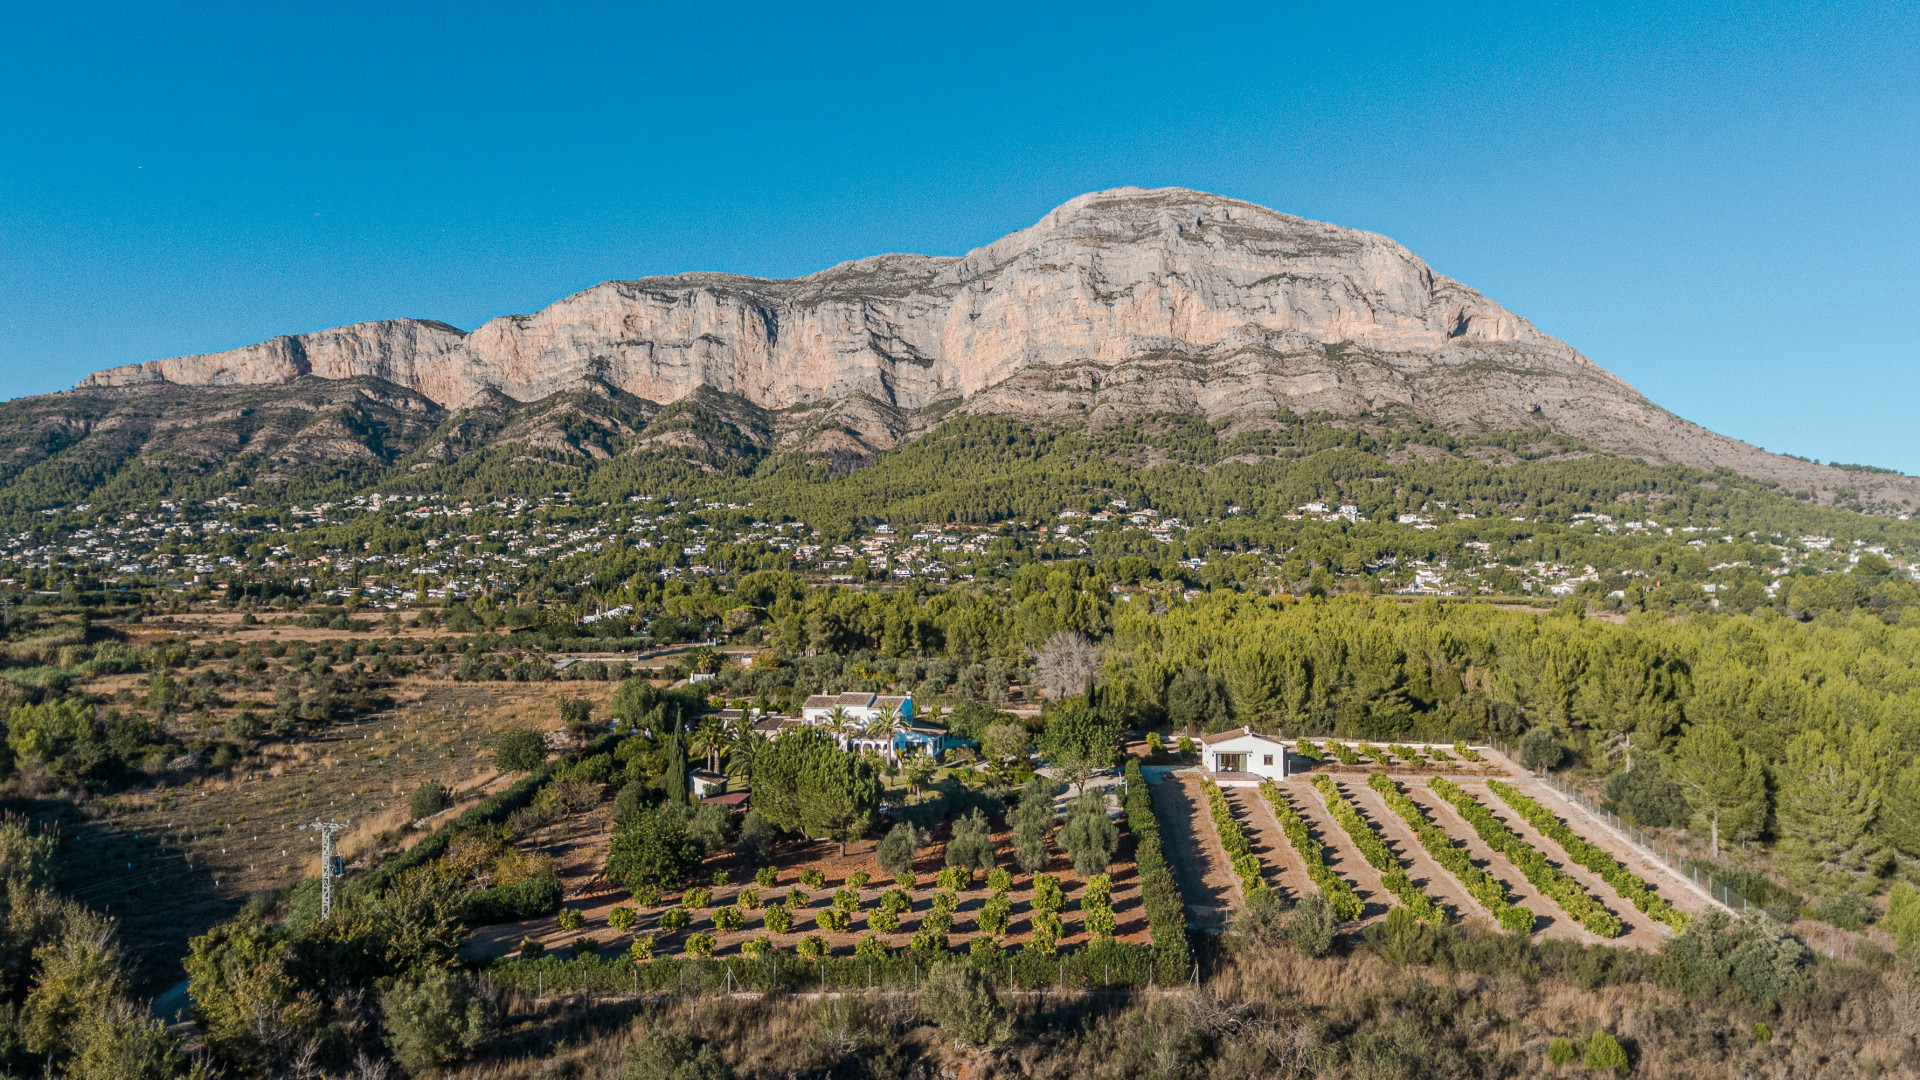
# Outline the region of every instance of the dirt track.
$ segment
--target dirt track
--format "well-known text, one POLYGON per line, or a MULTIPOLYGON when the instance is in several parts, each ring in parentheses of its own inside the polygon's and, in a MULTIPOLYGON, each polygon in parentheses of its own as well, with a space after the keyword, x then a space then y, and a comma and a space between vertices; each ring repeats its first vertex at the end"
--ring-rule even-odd
POLYGON ((1168 775, 1162 782, 1151 786, 1154 809, 1163 833, 1164 851, 1186 904, 1189 920, 1197 929, 1222 929, 1238 906, 1238 887, 1206 813, 1204 794, 1197 779, 1168 775))

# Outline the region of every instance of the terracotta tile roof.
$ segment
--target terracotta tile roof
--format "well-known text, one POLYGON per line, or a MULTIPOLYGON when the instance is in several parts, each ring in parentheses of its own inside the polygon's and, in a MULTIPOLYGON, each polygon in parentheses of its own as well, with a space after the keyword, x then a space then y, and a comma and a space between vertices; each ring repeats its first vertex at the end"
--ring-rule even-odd
POLYGON ((1274 737, 1255 732, 1249 727, 1244 727, 1201 737, 1200 742, 1204 745, 1211 745, 1249 736, 1270 743, 1281 744, 1282 740, 1274 737))

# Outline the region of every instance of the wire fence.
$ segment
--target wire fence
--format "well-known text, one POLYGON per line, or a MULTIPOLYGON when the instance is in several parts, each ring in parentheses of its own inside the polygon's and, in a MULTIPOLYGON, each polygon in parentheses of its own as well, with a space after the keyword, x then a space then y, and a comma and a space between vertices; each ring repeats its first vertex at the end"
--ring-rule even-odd
MULTIPOLYGON (((1691 858, 1671 844, 1662 844, 1659 839, 1630 825, 1560 778, 1548 773, 1541 778, 1557 793, 1606 823, 1620 836, 1640 850, 1642 854, 1672 869, 1695 883, 1715 902, 1733 912, 1744 912, 1756 906, 1719 876, 1717 867, 1710 863, 1691 858)), ((1493 746, 1511 760, 1518 760, 1503 743, 1496 741, 1493 746)))

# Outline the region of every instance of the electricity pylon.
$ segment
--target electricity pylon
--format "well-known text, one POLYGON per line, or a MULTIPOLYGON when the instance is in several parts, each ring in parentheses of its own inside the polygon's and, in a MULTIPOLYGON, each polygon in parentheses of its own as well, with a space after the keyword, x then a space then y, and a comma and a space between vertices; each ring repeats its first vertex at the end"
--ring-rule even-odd
POLYGON ((333 893, 333 878, 341 872, 335 852, 334 836, 349 826, 350 822, 330 822, 316 819, 313 823, 302 825, 302 829, 313 829, 320 833, 322 847, 321 858, 321 917, 324 921, 330 916, 333 893))

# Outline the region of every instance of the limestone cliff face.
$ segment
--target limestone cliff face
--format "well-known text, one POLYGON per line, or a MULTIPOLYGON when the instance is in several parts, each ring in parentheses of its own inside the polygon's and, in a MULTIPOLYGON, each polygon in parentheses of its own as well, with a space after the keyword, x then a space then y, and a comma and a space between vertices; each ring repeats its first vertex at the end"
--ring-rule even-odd
POLYGON ((1176 410, 1218 418, 1251 418, 1278 410, 1398 411, 1457 428, 1549 427, 1608 451, 1801 483, 1801 465, 1698 428, 1661 409, 1571 348, 1382 236, 1286 215, 1248 203, 1187 190, 1123 188, 1076 197, 1032 226, 959 258, 883 254, 784 282, 702 273, 604 283, 530 315, 495 318, 467 335, 441 323, 395 319, 282 338, 230 352, 175 358, 101 371, 82 385, 109 386, 146 382, 225 386, 375 375, 456 410, 497 393, 525 402, 596 383, 663 405, 707 387, 883 448, 957 409, 1036 417, 1176 410))

